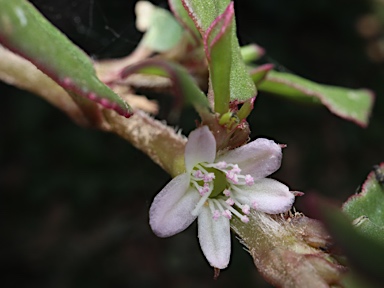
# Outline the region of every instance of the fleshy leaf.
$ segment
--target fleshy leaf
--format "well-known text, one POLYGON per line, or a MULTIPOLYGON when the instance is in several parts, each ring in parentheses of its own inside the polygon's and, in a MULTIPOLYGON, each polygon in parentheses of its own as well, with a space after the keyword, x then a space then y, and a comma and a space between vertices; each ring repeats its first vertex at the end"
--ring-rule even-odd
POLYGON ((202 35, 204 35, 206 31, 218 16, 223 13, 229 4, 231 0, 214 0, 210 1, 200 0, 181 0, 183 5, 191 18, 195 24, 195 25, 202 35))
POLYGON ((249 45, 243 46, 239 49, 241 49, 241 55, 243 60, 246 64, 259 59, 265 54, 265 50, 261 47, 255 44, 251 44, 249 45))
POLYGON ((184 102, 194 105, 197 110, 206 109, 210 106, 204 93, 201 91, 192 77, 183 67, 175 63, 158 59, 150 59, 139 63, 139 64, 130 66, 123 70, 121 74, 121 78, 125 78, 132 74, 138 73, 140 74, 155 75, 169 78, 172 82, 172 87, 175 97, 173 113, 174 113, 173 117, 177 117, 183 106, 184 102))
POLYGON ((139 30, 147 30, 139 44, 142 45, 156 52, 162 52, 170 50, 180 42, 183 34, 183 29, 170 12, 164 9, 157 7, 146 1, 139 1, 136 6, 137 23, 147 22, 147 25, 137 25, 139 30))
POLYGON ((260 66, 250 71, 250 74, 252 79, 256 85, 257 85, 264 80, 270 70, 271 71, 274 67, 274 65, 272 64, 265 64, 260 66))
POLYGON ((383 283, 384 279, 384 275, 382 272, 382 267, 384 267, 384 245, 375 239, 364 233, 361 233, 356 225, 353 226, 349 218, 338 209, 328 204, 324 203, 320 204, 323 216, 327 227, 338 244, 340 244, 352 265, 367 276, 372 280, 374 279, 378 281, 378 283, 383 283))
POLYGON ((380 242, 384 247, 384 187, 383 183, 380 183, 380 178, 384 173, 384 162, 381 166, 377 166, 376 170, 370 173, 366 181, 363 185, 362 190, 360 193, 349 198, 343 205, 343 211, 349 216, 357 230, 359 230, 367 236, 380 242))
POLYGON ((129 117, 131 114, 130 107, 116 94, 97 78, 89 57, 81 50, 77 47, 64 35, 52 25, 27 1, 21 0, 0 0, 0 43, 9 49, 29 60, 38 68, 50 77, 66 90, 80 106, 83 102, 80 97, 85 97, 100 104, 106 108, 116 110, 119 114, 129 117))
POLYGON ((292 74, 274 71, 270 71, 264 79, 258 86, 259 90, 277 94, 294 99, 301 100, 311 100, 314 102, 319 102, 326 106, 330 111, 338 116, 354 122, 363 127, 367 126, 374 100, 374 94, 368 90, 364 89, 357 90, 327 85, 322 85, 292 74))
POLYGON ((183 25, 185 29, 189 31, 192 37, 195 41, 196 46, 197 45, 202 45, 202 41, 201 41, 199 32, 191 18, 189 16, 183 5, 181 0, 169 0, 169 5, 171 10, 175 16, 178 21, 183 25))
MULTIPOLYGON (((254 84, 251 79, 243 61, 236 33, 236 25, 234 15, 233 18, 230 31, 231 31, 231 45, 226 47, 226 49, 230 49, 231 56, 230 71, 230 100, 243 102, 255 96, 257 92, 254 84)), ((226 0, 216 0, 212 1, 198 0, 182 0, 183 4, 191 18, 200 32, 203 38, 207 38, 206 34, 213 28, 210 26, 221 25, 217 18, 224 13, 230 13, 230 7, 230 1, 226 0)), ((211 45, 215 43, 209 43, 206 45, 206 51, 207 58, 212 57, 212 53, 216 53, 207 49, 212 49, 211 45)), ((224 53, 224 47, 217 49, 217 53, 224 53)), ((218 64, 217 61, 213 61, 212 65, 218 64)), ((226 34, 221 32, 219 37, 226 34)), ((219 40, 214 42, 219 43, 219 40)))
POLYGON ((222 15, 216 18, 215 20, 205 33, 204 38, 204 47, 209 65, 210 77, 210 83, 214 93, 215 111, 221 114, 225 113, 229 110, 230 92, 230 82, 231 60, 231 51, 232 33, 234 17, 234 12, 233 3, 232 1, 222 15))

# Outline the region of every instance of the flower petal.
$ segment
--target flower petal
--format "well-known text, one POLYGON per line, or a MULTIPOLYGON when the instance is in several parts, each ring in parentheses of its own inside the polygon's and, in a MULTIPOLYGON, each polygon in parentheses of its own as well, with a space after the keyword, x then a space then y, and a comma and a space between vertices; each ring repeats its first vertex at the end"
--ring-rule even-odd
POLYGON ((213 135, 210 131, 206 125, 202 127, 198 128, 190 133, 185 149, 185 161, 186 171, 190 172, 195 165, 202 162, 212 163, 214 161, 216 154, 216 141, 213 135))
POLYGON ((295 197, 292 192, 290 192, 287 186, 273 179, 266 178, 257 181, 251 187, 243 186, 243 193, 236 192, 236 197, 242 204, 247 204, 256 210, 267 213, 272 214, 284 213, 290 209, 293 204, 295 197))
POLYGON ((157 195, 154 199, 149 212, 150 226, 155 234, 160 237, 168 237, 178 233, 186 229, 186 228, 197 218, 190 213, 195 207, 201 196, 196 191, 189 187, 190 178, 189 174, 185 173, 179 175, 170 181, 157 195))
POLYGON ((227 268, 229 262, 231 249, 230 226, 229 218, 221 217, 214 221, 212 213, 208 206, 204 206, 201 211, 198 217, 198 235, 201 248, 204 254, 211 266, 221 269, 227 268))
POLYGON ((280 145, 271 140, 263 138, 259 138, 245 145, 230 151, 223 155, 217 158, 215 162, 224 161, 228 163, 237 164, 242 170, 243 175, 249 174, 256 180, 261 179, 273 173, 280 167, 281 163, 282 154, 280 145))

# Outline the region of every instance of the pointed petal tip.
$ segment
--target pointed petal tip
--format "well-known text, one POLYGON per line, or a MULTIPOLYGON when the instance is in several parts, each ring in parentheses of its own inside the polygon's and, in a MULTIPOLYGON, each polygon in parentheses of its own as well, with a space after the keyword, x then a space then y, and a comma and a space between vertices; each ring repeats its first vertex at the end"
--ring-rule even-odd
POLYGON ((300 191, 291 191, 291 194, 292 192, 295 197, 300 197, 304 195, 305 195, 305 193, 300 191))

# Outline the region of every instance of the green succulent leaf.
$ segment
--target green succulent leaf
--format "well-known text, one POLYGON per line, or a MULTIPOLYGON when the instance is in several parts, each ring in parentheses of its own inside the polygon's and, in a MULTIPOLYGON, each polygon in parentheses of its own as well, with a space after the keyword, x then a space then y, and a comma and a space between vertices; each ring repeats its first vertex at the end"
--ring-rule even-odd
MULTIPOLYGON (((137 17, 142 17, 146 19, 143 21, 148 21, 148 27, 146 27, 147 30, 142 39, 140 45, 147 47, 156 52, 164 52, 169 50, 173 48, 181 41, 184 31, 182 27, 170 12, 164 9, 157 7, 153 5, 148 2, 145 2, 144 5, 151 5, 150 11, 144 9, 143 14, 137 12, 137 17)), ((136 7, 140 7, 140 1, 136 7)))
POLYGON ((383 283, 384 279, 384 275, 382 272, 382 267, 384 267, 384 246, 382 242, 369 236, 368 234, 362 233, 356 225, 353 225, 350 218, 338 209, 330 205, 323 204, 322 205, 323 214, 327 227, 336 241, 342 248, 351 264, 359 271, 367 276, 372 280, 375 280, 379 283, 383 283))
POLYGON ((28 1, 22 0, 0 0, 0 43, 7 48, 27 59, 32 62, 35 66, 49 76, 67 91, 80 106, 84 105, 84 97, 96 102, 109 109, 113 109, 122 115, 129 117, 132 113, 129 106, 116 94, 97 78, 90 58, 42 16, 28 1))
POLYGON ((250 74, 252 79, 256 85, 257 85, 263 81, 266 77, 269 72, 274 68, 274 65, 272 64, 265 64, 260 66, 259 66, 250 71, 250 74))
MULTIPOLYGON (((229 81, 230 101, 236 101, 243 102, 255 96, 257 92, 254 84, 251 79, 244 63, 236 34, 236 26, 233 8, 233 2, 222 0, 207 1, 203 0, 182 0, 183 4, 191 18, 200 32, 204 40, 205 51, 208 62, 211 58, 210 69, 210 75, 214 73, 218 76, 211 82, 213 87, 221 85, 228 79, 227 73, 229 73, 229 81), (221 59, 228 59, 226 63, 220 63, 221 59), (230 22, 221 20, 231 18, 230 22), (218 32, 221 27, 226 31, 218 32), (216 72, 221 70, 220 75, 216 72), (223 72, 229 68, 231 70, 223 72)), ((215 98, 220 96, 227 100, 227 95, 223 96, 215 94, 215 98)))
POLYGON ((381 184, 384 173, 384 163, 380 166, 376 166, 374 171, 370 173, 362 187, 362 191, 358 194, 351 196, 343 205, 343 211, 349 216, 357 230, 358 230, 368 237, 372 238, 379 242, 384 246, 384 183, 381 184))
POLYGON ((198 46, 202 45, 201 36, 194 23, 185 9, 181 0, 169 0, 169 5, 171 10, 175 16, 178 21, 182 24, 187 31, 189 31, 191 36, 194 40, 196 45, 198 46))
POLYGON ((288 73, 274 71, 270 71, 261 83, 257 86, 259 90, 277 94, 286 97, 297 100, 312 101, 316 103, 321 103, 327 107, 331 112, 338 116, 354 122, 363 127, 367 126, 375 97, 371 91, 364 89, 359 89, 359 90, 319 84, 295 75, 288 73))
POLYGON ((243 46, 239 49, 241 49, 241 55, 244 62, 245 63, 247 64, 251 62, 255 61, 259 59, 265 54, 265 50, 261 47, 256 44, 248 44, 250 45, 243 46))
POLYGON ((180 65, 169 61, 165 61, 158 59, 150 59, 139 63, 139 64, 130 66, 123 70, 121 74, 121 78, 125 78, 132 74, 139 74, 154 75, 169 78, 172 83, 172 87, 175 97, 173 113, 171 116, 177 118, 184 104, 185 103, 194 105, 197 110, 205 109, 205 111, 210 107, 206 96, 200 89, 191 75, 180 65))
POLYGON ((231 47, 232 37, 232 31, 234 22, 234 14, 233 3, 230 3, 226 10, 218 17, 215 20, 205 33, 204 38, 204 45, 209 65, 210 77, 210 84, 214 94, 215 111, 221 114, 228 112, 228 110, 230 99, 230 82, 231 60, 231 49, 227 49, 231 47))

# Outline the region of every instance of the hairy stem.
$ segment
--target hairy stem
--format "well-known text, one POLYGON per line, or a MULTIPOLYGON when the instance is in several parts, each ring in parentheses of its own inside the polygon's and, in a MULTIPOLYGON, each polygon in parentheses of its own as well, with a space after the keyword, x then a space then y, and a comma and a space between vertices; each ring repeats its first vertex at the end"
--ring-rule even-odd
POLYGON ((172 176, 176 176, 184 171, 184 150, 186 138, 162 122, 156 120, 139 110, 135 110, 135 115, 127 119, 110 110, 105 109, 100 106, 86 99, 85 100, 95 105, 100 112, 101 118, 97 122, 93 121, 92 115, 86 114, 87 110, 81 109, 72 99, 67 92, 47 76, 39 70, 30 62, 0 46, 0 79, 9 84, 31 92, 41 97, 64 112, 74 121, 79 125, 96 128, 105 131, 115 133, 127 140, 138 149, 142 151, 146 154, 156 163, 172 176))
POLYGON ((266 280, 277 287, 297 288, 308 287, 309 282, 311 287, 341 287, 340 281, 345 268, 336 262, 329 254, 324 251, 329 244, 330 237, 325 231, 319 222, 301 215, 292 216, 288 218, 280 218, 266 214, 257 212, 253 212, 250 216, 250 222, 246 224, 235 218, 231 224, 232 229, 241 237, 243 244, 245 244, 254 260, 255 265, 266 280))

